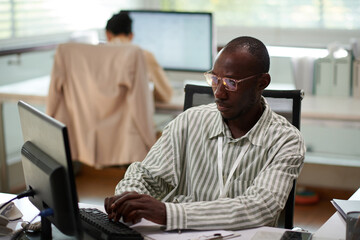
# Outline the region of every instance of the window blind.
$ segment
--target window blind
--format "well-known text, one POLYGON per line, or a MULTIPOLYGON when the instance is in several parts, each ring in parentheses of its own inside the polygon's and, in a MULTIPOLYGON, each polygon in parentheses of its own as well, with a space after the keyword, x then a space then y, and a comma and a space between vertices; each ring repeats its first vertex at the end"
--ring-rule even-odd
POLYGON ((217 26, 237 26, 241 25, 247 27, 259 27, 298 28, 333 29, 360 29, 359 20, 360 22, 360 1, 356 0, 299 0, 295 1, 273 0, 254 0, 250 1, 238 0, 216 1, 200 0, 195 1, 189 0, 171 0, 167 1, 162 1, 162 9, 167 10, 192 11, 210 11, 215 13, 216 21, 217 26))
POLYGON ((180 11, 205 11, 214 13, 216 27, 240 27, 254 28, 258 27, 267 28, 293 29, 334 30, 338 29, 356 32, 360 29, 360 0, 301 0, 295 1, 273 0, 254 0, 250 1, 240 0, 229 0, 225 1, 213 0, 156 0, 149 2, 145 0, 26 0, 0 0, 0 49, 18 46, 40 44, 44 42, 54 42, 67 40, 72 32, 92 29, 103 30, 108 18, 121 9, 137 9, 141 8, 180 11))
POLYGON ((83 31, 93 29, 104 29, 106 22, 111 15, 125 8, 135 8, 139 7, 139 1, 125 0, 120 1, 112 0, 20 0, 0 0, 0 49, 3 48, 13 47, 19 45, 35 45, 47 42, 51 42, 62 41, 68 39, 71 33, 78 31, 83 31))

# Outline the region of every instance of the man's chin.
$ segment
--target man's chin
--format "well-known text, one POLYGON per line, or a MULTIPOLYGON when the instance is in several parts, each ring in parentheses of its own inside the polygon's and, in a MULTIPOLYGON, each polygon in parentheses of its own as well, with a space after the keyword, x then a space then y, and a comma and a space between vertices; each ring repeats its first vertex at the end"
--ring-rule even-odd
POLYGON ((226 121, 237 120, 235 119, 241 118, 242 115, 240 114, 236 114, 228 112, 224 112, 220 111, 222 118, 226 121))
POLYGON ((231 120, 233 117, 227 113, 225 112, 220 111, 221 115, 224 120, 231 120))
POLYGON ((218 110, 221 114, 224 120, 229 120, 236 119, 238 116, 232 111, 233 109, 231 108, 217 105, 217 108, 218 110))

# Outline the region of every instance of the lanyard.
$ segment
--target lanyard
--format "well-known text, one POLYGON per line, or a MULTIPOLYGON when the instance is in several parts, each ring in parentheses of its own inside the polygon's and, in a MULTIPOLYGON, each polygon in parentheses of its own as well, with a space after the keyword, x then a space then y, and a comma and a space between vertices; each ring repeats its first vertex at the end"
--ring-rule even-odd
POLYGON ((218 158, 217 156, 218 162, 218 169, 219 187, 220 191, 219 198, 225 198, 229 189, 230 181, 236 169, 239 165, 241 160, 247 151, 248 151, 250 144, 247 144, 247 146, 241 149, 241 151, 235 162, 232 167, 226 181, 225 185, 224 186, 223 169, 223 159, 222 155, 223 137, 219 135, 218 140, 218 158))

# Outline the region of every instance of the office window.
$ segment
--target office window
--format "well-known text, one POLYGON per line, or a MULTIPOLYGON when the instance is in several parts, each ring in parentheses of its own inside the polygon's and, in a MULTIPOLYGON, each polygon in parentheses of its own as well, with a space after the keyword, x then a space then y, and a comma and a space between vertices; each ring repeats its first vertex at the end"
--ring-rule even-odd
POLYGON ((215 21, 218 26, 228 26, 261 27, 291 28, 334 29, 360 29, 360 0, 301 0, 295 1, 273 0, 255 0, 249 1, 229 0, 225 1, 213 0, 199 0, 195 1, 191 0, 169 0, 167 1, 161 1, 161 9, 166 10, 191 11, 210 11, 215 13, 215 21))
MULTIPOLYGON (((108 18, 114 13, 122 9, 150 9, 180 11, 198 11, 213 12, 216 27, 220 29, 224 27, 243 27, 254 28, 258 27, 270 29, 308 29, 335 30, 339 29, 352 31, 356 37, 360 26, 360 0, 300 0, 296 1, 274 0, 229 0, 223 1, 217 0, 125 0, 7 0, 0 0, 0 50, 9 47, 40 44, 44 42, 57 42, 68 39, 70 32, 94 29, 103 29, 108 18)), ((325 36, 324 44, 320 44, 323 46, 328 43, 325 36)), ((277 39, 274 35, 279 31, 274 31, 272 38, 277 39)), ((295 45, 302 45, 296 41, 295 45)))
POLYGON ((43 42, 51 42, 63 38, 67 38, 71 32, 93 29, 103 29, 108 18, 113 14, 124 8, 135 8, 139 7, 139 1, 133 0, 124 0, 120 1, 114 0, 0 0, 0 49, 18 45, 31 45, 43 42))

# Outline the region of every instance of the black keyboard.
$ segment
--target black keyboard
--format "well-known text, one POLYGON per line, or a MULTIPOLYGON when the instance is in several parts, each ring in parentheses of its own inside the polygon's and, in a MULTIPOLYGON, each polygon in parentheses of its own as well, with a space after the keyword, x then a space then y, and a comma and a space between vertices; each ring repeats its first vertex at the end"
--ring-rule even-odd
POLYGON ((97 239, 118 240, 116 239, 127 240, 142 240, 143 238, 140 233, 120 222, 115 222, 108 219, 107 214, 95 208, 80 208, 79 211, 82 224, 84 230, 88 234, 97 239))

